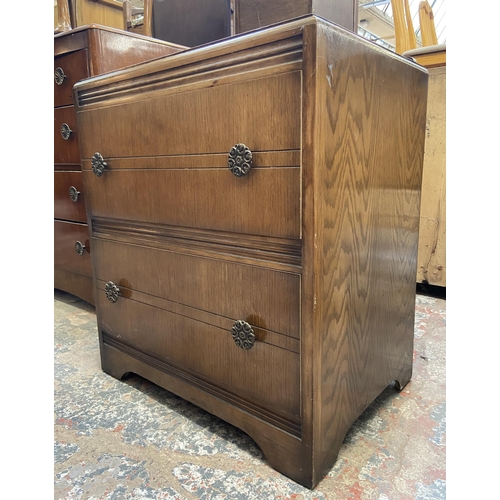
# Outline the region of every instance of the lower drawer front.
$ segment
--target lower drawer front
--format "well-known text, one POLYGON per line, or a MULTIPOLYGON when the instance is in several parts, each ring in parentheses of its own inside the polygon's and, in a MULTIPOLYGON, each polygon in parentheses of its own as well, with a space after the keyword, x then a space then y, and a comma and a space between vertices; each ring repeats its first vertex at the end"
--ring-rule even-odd
POLYGON ((59 221, 54 221, 54 263, 55 267, 68 271, 88 276, 92 276, 91 270, 90 249, 90 245, 87 224, 59 221), (84 246, 82 255, 78 254, 75 247, 79 242, 84 246))
POLYGON ((82 173, 77 171, 68 172, 56 171, 54 174, 54 218, 86 223, 86 219, 85 204, 82 173))
POLYGON ((179 304, 235 320, 243 320, 255 326, 292 337, 298 338, 300 330, 300 275, 211 258, 188 254, 182 251, 173 251, 94 238, 91 246, 95 256, 95 278, 104 282, 111 281, 120 287, 126 288, 133 299, 135 290, 179 304))
POLYGON ((186 379, 196 385, 205 384, 205 389, 220 397, 258 413, 263 406, 269 414, 279 415, 297 422, 300 412, 300 354, 261 342, 255 342, 252 348, 245 350, 236 345, 230 331, 130 299, 120 297, 113 303, 108 300, 100 284, 97 291, 97 304, 100 325, 105 343, 122 350, 177 377, 186 379))

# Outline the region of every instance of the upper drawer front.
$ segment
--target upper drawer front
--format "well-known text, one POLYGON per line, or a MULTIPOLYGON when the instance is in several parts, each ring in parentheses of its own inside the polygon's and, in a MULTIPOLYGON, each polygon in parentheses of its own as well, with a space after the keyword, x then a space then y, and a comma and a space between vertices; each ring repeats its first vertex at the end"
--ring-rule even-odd
POLYGON ((82 108, 78 114, 79 131, 82 144, 82 158, 90 159, 96 151, 108 158, 140 156, 179 155, 215 153, 228 153, 232 146, 239 143, 245 143, 253 152, 300 149, 301 97, 301 70, 285 73, 227 84, 191 90, 189 85, 184 86, 182 92, 173 89, 151 94, 141 99, 140 93, 132 100, 124 101, 118 105, 109 105, 98 107, 82 108))
POLYGON ((64 106, 74 103, 73 94, 73 86, 79 81, 88 77, 89 75, 87 61, 87 50, 82 50, 59 56, 54 58, 54 106, 64 106))
POLYGON ((91 270, 90 247, 87 224, 83 224, 70 222, 54 221, 54 266, 68 271, 88 276, 92 276, 91 270), (81 249, 81 245, 86 247, 81 250, 81 255, 76 251, 77 247, 81 249))
POLYGON ((76 129, 76 123, 75 110, 73 106, 54 109, 54 163, 80 163, 78 136, 76 129))
POLYGON ((86 222, 85 202, 83 184, 82 173, 74 171, 69 172, 55 171, 54 176, 54 218, 63 219, 80 222, 86 222))
POLYGON ((104 282, 111 281, 117 285, 126 288, 129 297, 134 298, 135 291, 140 292, 215 315, 235 320, 245 320, 252 325, 292 337, 298 338, 300 325, 300 275, 267 269, 260 267, 154 248, 93 238, 92 247, 95 256, 94 263, 95 278, 104 282))
POLYGON ((248 175, 239 178, 233 175, 222 159, 220 168, 154 169, 126 169, 126 163, 115 159, 108 162, 109 170, 98 177, 90 170, 90 161, 83 162, 83 172, 86 189, 87 208, 92 217, 102 217, 250 234, 290 238, 300 238, 300 168, 252 168, 248 175))

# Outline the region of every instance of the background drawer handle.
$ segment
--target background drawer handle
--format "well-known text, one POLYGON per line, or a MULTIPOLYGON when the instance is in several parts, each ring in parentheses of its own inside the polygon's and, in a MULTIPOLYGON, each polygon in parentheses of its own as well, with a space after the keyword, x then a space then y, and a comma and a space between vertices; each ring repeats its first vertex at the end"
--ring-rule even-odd
POLYGON ((74 186, 70 186, 69 190, 69 194, 70 198, 73 202, 77 202, 79 197, 80 193, 74 186))
POLYGON ((55 70, 54 75, 55 83, 58 85, 62 85, 62 82, 63 84, 65 78, 67 78, 67 75, 65 75, 63 70, 61 67, 57 67, 55 70))
POLYGON ((112 282, 113 281, 108 281, 105 285, 105 293, 108 300, 113 303, 117 301, 119 296, 119 291, 120 293, 119 287, 112 282))
POLYGON ((250 324, 242 320, 238 320, 233 324, 232 329, 232 335, 235 342, 237 346, 243 349, 247 350, 253 347, 255 340, 255 336, 254 331, 250 324))
POLYGON ((81 256, 84 254, 85 248, 86 248, 84 244, 83 244, 79 241, 78 240, 75 244, 75 250, 77 254, 81 256))
POLYGON ((239 143, 232 147, 229 153, 228 160, 228 166, 231 171, 235 176, 240 177, 244 175, 248 174, 252 166, 252 153, 248 147, 241 143, 239 143))
POLYGON ((102 155, 98 152, 96 152, 92 157, 91 161, 92 169, 92 170, 96 176, 101 176, 106 168, 107 168, 107 164, 104 160, 102 155))
POLYGON ((70 138, 72 131, 67 123, 63 123, 60 129, 61 135, 64 140, 68 140, 70 138))

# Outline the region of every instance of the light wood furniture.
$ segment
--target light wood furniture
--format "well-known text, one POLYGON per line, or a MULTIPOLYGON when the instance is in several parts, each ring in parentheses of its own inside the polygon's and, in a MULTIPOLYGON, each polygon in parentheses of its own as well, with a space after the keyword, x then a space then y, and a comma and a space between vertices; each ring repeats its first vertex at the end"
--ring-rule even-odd
POLYGON ((54 0, 54 7, 55 11, 54 22, 54 31, 58 33, 66 31, 70 29, 92 24, 98 24, 119 29, 123 29, 123 5, 121 0, 54 0))
POLYGON ((423 46, 429 46, 438 45, 438 38, 437 38, 434 20, 434 14, 427 0, 422 0, 419 4, 419 17, 421 37, 423 46))
POLYGON ((326 21, 312 16, 221 41, 75 85, 75 96, 91 242, 102 369, 117 378, 133 371, 246 431, 259 444, 272 467, 309 488, 317 484, 332 467, 346 433, 357 417, 393 380, 400 389, 411 379, 420 193, 425 131, 427 72, 415 64, 326 21))
POLYGON ((408 0, 391 0, 391 5, 392 9, 395 33, 395 40, 396 42, 395 51, 399 54, 417 47, 416 37, 414 29, 408 0))
POLYGON ((172 44, 135 35, 103 26, 91 25, 64 32, 54 37, 54 229, 54 287, 75 295, 94 304, 91 265, 89 236, 85 208, 85 190, 83 184, 78 139, 79 134, 75 115, 73 95, 73 85, 82 79, 112 71, 137 63, 178 52, 184 48, 172 44))
POLYGON ((416 41, 407 0, 391 0, 393 10, 396 35, 396 51, 420 64, 429 71, 429 80, 426 141, 425 150, 419 237, 417 283, 446 287, 446 202, 445 198, 446 166, 446 44, 438 44, 431 7, 425 0, 419 3, 419 17, 423 46, 416 48, 416 41))
POLYGON ((123 0, 123 30, 144 35, 144 8, 135 6, 128 0, 123 0))
POLYGON ((412 58, 414 61, 428 69, 438 67, 446 66, 446 44, 439 44, 437 45, 417 48, 403 52, 403 56, 412 58))
POLYGON ((72 28, 71 24, 70 11, 68 0, 54 0, 54 34, 63 32, 68 31, 72 28))
POLYGON ((421 36, 421 46, 417 47, 417 42, 410 11, 408 0, 391 0, 395 31, 396 44, 395 51, 399 54, 410 55, 420 64, 427 68, 440 66, 446 62, 446 44, 438 44, 434 21, 434 14, 428 2, 424 0, 419 3, 419 17, 421 36))
POLYGON ((407 51, 403 55, 411 58, 420 64, 426 67, 429 73, 429 83, 427 109, 427 130, 425 146, 419 240, 417 282, 435 286, 446 287, 446 45, 439 45, 407 51))
POLYGON ((74 11, 75 27, 78 27, 90 24, 98 24, 119 29, 123 29, 123 5, 121 1, 115 0, 72 0, 74 11))

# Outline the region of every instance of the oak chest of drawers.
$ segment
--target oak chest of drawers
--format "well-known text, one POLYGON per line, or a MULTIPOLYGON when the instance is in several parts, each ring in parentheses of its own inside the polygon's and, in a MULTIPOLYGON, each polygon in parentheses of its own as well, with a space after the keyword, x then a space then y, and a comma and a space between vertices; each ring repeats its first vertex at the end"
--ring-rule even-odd
POLYGON ((244 430, 258 443, 272 466, 305 486, 314 486, 332 466, 347 431, 359 414, 394 380, 402 388, 412 376, 416 265, 427 84, 427 71, 332 24, 312 16, 229 39, 77 84, 75 95, 91 239, 102 368, 118 378, 132 371, 187 399, 244 430))
POLYGON ((89 235, 85 207, 85 191, 83 186, 76 120, 73 97, 73 85, 82 79, 112 71, 141 62, 178 52, 184 49, 179 46, 98 25, 88 25, 54 36, 54 247, 54 287, 73 294, 93 304, 94 300, 91 268, 89 235))

